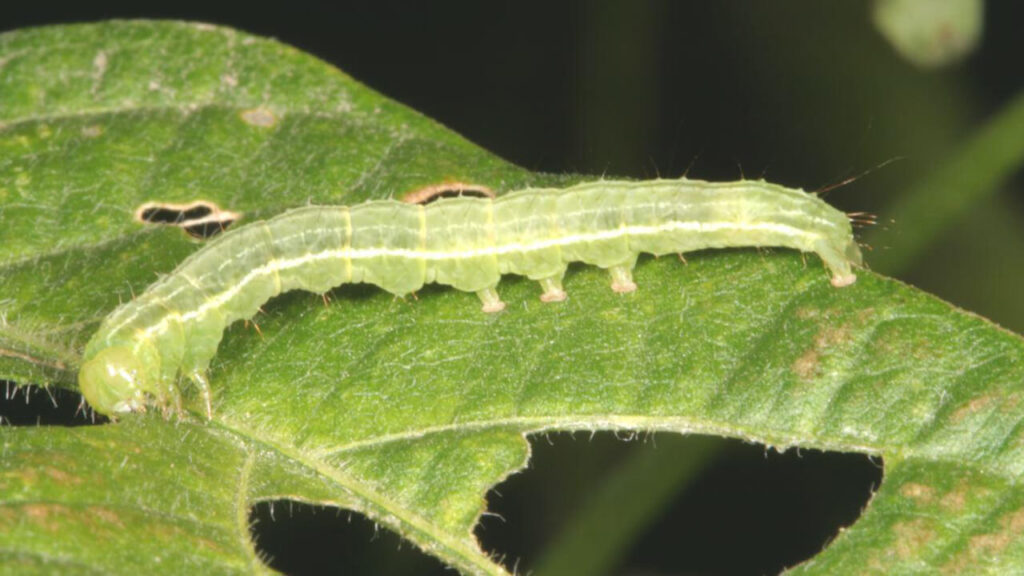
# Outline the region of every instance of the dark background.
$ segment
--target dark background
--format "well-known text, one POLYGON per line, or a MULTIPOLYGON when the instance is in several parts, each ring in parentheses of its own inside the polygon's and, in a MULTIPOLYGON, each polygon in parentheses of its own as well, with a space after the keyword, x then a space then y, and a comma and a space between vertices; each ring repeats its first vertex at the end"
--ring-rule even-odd
MULTIPOLYGON (((875 212, 886 225, 873 248, 884 251, 886 234, 899 234, 900 222, 888 223, 885 209, 904 190, 943 163, 977 127, 1024 87, 1023 4, 1010 0, 988 2, 983 45, 965 61, 936 70, 922 70, 899 58, 873 28, 863 0, 746 2, 695 2, 286 2, 271 7, 155 2, 144 5, 90 2, 64 8, 41 2, 0 8, 0 29, 116 18, 175 18, 217 23, 276 38, 319 56, 375 89, 422 112, 508 160, 533 170, 644 177, 688 175, 713 181, 757 176, 813 191, 861 174, 854 182, 829 193, 829 201, 843 209, 875 212)), ((775 451, 732 441, 657 436, 626 443, 610 434, 536 437, 531 467, 489 494, 490 510, 478 531, 484 546, 526 574, 560 526, 615 467, 640 451, 655 451, 664 459, 682 459, 713 442, 711 465, 681 487, 673 502, 639 535, 619 574, 771 574, 817 553, 843 525, 853 522, 881 479, 881 464, 859 456, 775 451)), ((909 268, 892 274, 1019 332, 1024 331, 1024 186, 1019 175, 996 196, 973 205, 909 268)), ((356 514, 281 502, 257 507, 253 514, 259 545, 287 573, 426 574, 451 572, 356 514)), ((45 393, 8 393, 0 403, 0 414, 18 423, 59 421, 45 393)), ((65 411, 78 405, 70 393, 60 393, 57 404, 65 411)))

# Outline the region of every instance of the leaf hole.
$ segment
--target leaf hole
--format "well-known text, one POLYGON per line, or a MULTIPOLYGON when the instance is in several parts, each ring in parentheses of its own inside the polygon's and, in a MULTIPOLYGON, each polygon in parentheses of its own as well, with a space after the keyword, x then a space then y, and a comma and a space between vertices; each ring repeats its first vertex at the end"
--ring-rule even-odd
POLYGON ((586 567, 585 573, 632 574, 776 574, 819 553, 843 528, 855 522, 882 480, 881 466, 867 456, 792 449, 784 453, 736 440, 662 433, 635 436, 643 441, 625 442, 613 433, 548 435, 531 438, 532 456, 529 468, 495 487, 487 496, 488 509, 475 530, 486 552, 505 558, 505 566, 520 573, 559 573, 567 567, 556 563, 549 547, 572 547, 569 535, 584 526, 632 527, 622 539, 608 539, 606 533, 575 542, 589 556, 606 555, 604 563, 586 567))
POLYGON ((227 210, 223 210, 215 204, 207 201, 200 200, 185 204, 150 202, 141 205, 135 212, 136 221, 146 224, 166 225, 179 227, 192 237, 203 240, 217 235, 225 230, 242 217, 240 214, 227 210))
POLYGON ((358 513, 333 507, 320 506, 288 500, 276 500, 257 504, 250 511, 249 519, 258 553, 275 570, 293 576, 312 574, 386 574, 390 576, 451 576, 453 572, 436 559, 424 553, 394 533, 358 513))
POLYGON ((458 182, 447 182, 440 184, 428 186, 409 192, 402 196, 401 201, 406 203, 426 205, 442 198, 473 197, 491 199, 496 198, 496 193, 488 187, 481 185, 458 182))
POLYGON ((0 426, 79 426, 107 423, 107 419, 84 407, 81 395, 76 392, 62 388, 30 385, 17 386, 14 382, 0 380, 0 426))

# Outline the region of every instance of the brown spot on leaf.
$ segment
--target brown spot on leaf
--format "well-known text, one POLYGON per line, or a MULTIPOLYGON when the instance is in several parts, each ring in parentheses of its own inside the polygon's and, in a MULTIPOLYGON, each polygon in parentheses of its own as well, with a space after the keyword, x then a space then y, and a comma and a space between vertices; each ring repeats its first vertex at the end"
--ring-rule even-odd
POLYGON ((223 553, 222 547, 215 542, 209 539, 205 538, 197 538, 197 544, 202 547, 210 551, 218 553, 223 553))
POLYGON ((90 512, 105 523, 109 525, 113 525, 118 528, 124 528, 124 524, 121 520, 119 514, 112 510, 102 507, 94 506, 89 509, 90 512))
POLYGON ((960 423, 972 415, 986 410, 997 398, 990 395, 985 395, 972 399, 962 406, 958 408, 951 414, 950 418, 953 423, 960 423))
POLYGON ((993 532, 977 535, 970 538, 967 548, 962 550, 943 567, 943 573, 950 574, 958 574, 963 572, 969 567, 977 564, 979 560, 986 559, 1002 554, 1007 546, 1019 540, 1021 532, 1024 528, 1024 508, 1019 508, 999 519, 1000 530, 993 532))
POLYGON ((1011 532, 1016 533, 1020 533, 1024 528, 1024 508, 1019 508, 1007 516, 1006 515, 1002 521, 1007 529, 1011 532))
POLYGON ((272 111, 266 108, 258 107, 240 112, 240 118, 246 123, 258 127, 267 128, 275 126, 278 119, 272 111))
POLYGON ((901 487, 900 492, 905 497, 924 503, 928 503, 933 499, 934 493, 934 489, 929 486, 917 483, 908 483, 901 487))
POLYGON ((1001 396, 998 402, 998 407, 1001 413, 1006 414, 1016 413, 1021 401, 1021 394, 1015 391, 1001 396))
POLYGON ((826 354, 829 349, 849 341, 851 329, 849 325, 844 324, 838 327, 827 325, 821 327, 814 337, 812 347, 804 351, 791 365, 792 372, 802 380, 809 380, 818 375, 822 356, 826 354))
POLYGON ((8 470, 0 474, 0 486, 4 487, 6 492, 13 482, 17 482, 22 486, 32 486, 37 482, 39 474, 37 469, 29 467, 8 470), (8 480, 14 481, 9 482, 8 480))
POLYGON ((940 505, 950 511, 956 513, 962 512, 968 504, 968 499, 981 500, 990 496, 990 490, 973 482, 970 478, 960 480, 954 488, 943 495, 939 502, 940 505))
POLYGON ((44 471, 48 477, 49 477, 54 481, 65 486, 73 486, 81 484, 82 480, 78 477, 58 468, 50 467, 46 467, 44 471))
POLYGON ((819 362, 819 352, 814 349, 809 349, 792 363, 792 370, 801 380, 811 380, 817 373, 819 362))
POLYGON ((108 65, 108 54, 104 51, 99 51, 94 57, 92 64, 94 69, 94 76, 101 78, 106 72, 108 65))
POLYGON ((969 548, 968 550, 962 550, 952 557, 947 563, 943 565, 940 571, 941 574, 952 576, 963 574, 968 565, 972 563, 972 555, 969 548))
POLYGON ((966 482, 961 482, 957 487, 943 495, 940 502, 943 507, 955 512, 959 512, 963 510, 966 504, 969 487, 966 482))
POLYGON ((999 552, 1004 549, 1009 542, 1013 539, 1014 535, 999 532, 980 535, 972 537, 969 542, 969 547, 973 556, 985 556, 999 552))
POLYGON ((906 559, 919 557, 923 548, 937 536, 933 529, 929 527, 925 520, 918 519, 905 522, 900 522, 892 526, 896 536, 894 545, 897 556, 902 559, 906 559))
POLYGON ((838 327, 827 326, 822 328, 815 337, 815 346, 820 349, 823 349, 850 341, 850 329, 849 325, 845 324, 838 327))
POLYGON ((819 316, 820 312, 818 309, 812 308, 798 308, 795 313, 796 317, 800 319, 805 320, 816 318, 819 316))
POLYGON ((862 324, 866 324, 870 320, 874 318, 875 314, 875 309, 872 307, 868 307, 861 310, 857 313, 857 318, 858 322, 862 324))
POLYGON ((10 507, 0 507, 0 531, 6 532, 18 523, 18 516, 10 507))
POLYGON ((37 525, 50 532, 55 532, 59 531, 63 524, 62 519, 68 516, 70 511, 67 507, 59 504, 45 504, 36 503, 23 506, 24 517, 32 523, 37 525))
POLYGON ((186 539, 198 546, 211 551, 219 553, 223 553, 225 549, 216 542, 212 540, 198 536, 176 525, 151 523, 145 527, 144 533, 144 537, 162 542, 180 541, 186 539))

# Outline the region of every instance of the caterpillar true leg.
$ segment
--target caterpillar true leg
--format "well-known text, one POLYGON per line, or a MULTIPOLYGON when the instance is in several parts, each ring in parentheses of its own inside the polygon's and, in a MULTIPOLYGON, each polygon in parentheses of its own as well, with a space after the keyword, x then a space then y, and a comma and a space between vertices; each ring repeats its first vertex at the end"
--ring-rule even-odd
POLYGON ((482 309, 485 313, 495 313, 504 310, 506 305, 500 298, 494 286, 476 292, 482 303, 483 304, 482 309))
POLYGON ((538 280, 543 290, 543 294, 540 296, 540 300, 545 303, 566 301, 567 295, 562 286, 562 274, 538 280))

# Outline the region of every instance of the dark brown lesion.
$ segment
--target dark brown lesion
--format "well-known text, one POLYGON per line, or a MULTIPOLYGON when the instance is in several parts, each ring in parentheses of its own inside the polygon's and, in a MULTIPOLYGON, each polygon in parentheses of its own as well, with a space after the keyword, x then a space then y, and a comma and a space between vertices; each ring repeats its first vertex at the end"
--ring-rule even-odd
POLYGON ((214 203, 203 200, 186 203, 148 202, 139 206, 135 213, 136 221, 147 224, 152 224, 176 226, 181 228, 192 237, 203 240, 211 238, 223 232, 242 216, 238 213, 222 209, 214 203))
POLYGON ((425 205, 442 198, 471 197, 494 199, 497 195, 492 189, 486 186, 461 182, 446 182, 416 189, 403 195, 400 200, 405 203, 425 205))

